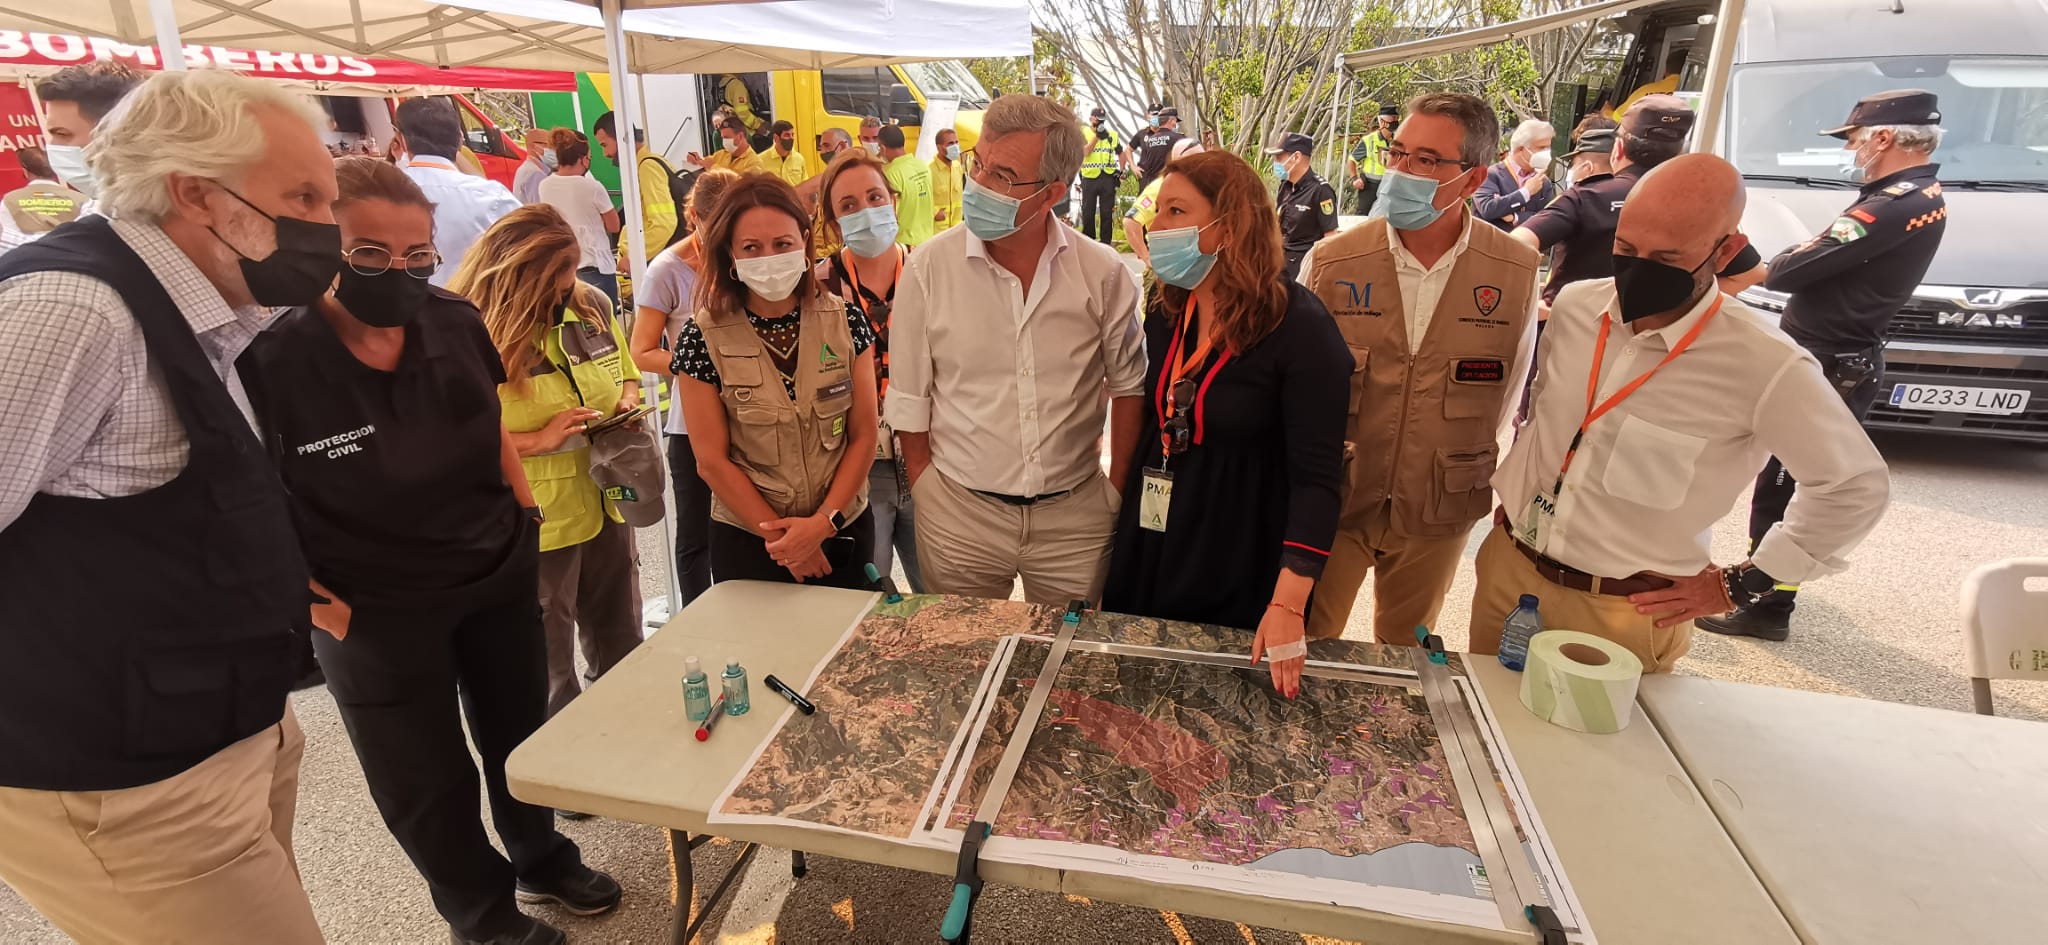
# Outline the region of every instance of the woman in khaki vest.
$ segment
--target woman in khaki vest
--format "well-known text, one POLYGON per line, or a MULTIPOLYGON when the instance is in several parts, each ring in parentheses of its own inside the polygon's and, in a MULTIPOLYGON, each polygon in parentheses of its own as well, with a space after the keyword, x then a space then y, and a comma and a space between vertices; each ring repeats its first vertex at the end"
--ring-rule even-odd
POLYGON ((1208 151, 1171 161, 1161 177, 1156 216, 1146 236, 1156 282, 1149 287, 1145 327, 1149 360, 1143 425, 1116 533, 1103 603, 1104 610, 1252 629, 1251 656, 1269 655, 1275 687, 1291 698, 1300 686, 1307 603, 1329 553, 1337 525, 1351 357, 1330 315, 1316 296, 1283 276, 1284 255, 1271 200, 1255 171, 1234 154, 1208 151))
POLYGON ((872 559, 873 520, 867 509, 867 482, 877 439, 877 393, 872 332, 863 313, 820 287, 811 270, 812 223, 793 187, 772 175, 749 175, 729 189, 700 234, 702 261, 695 316, 677 336, 672 366, 699 471, 712 492, 711 566, 716 581, 740 579, 814 583, 851 588, 865 585, 864 566, 872 559))

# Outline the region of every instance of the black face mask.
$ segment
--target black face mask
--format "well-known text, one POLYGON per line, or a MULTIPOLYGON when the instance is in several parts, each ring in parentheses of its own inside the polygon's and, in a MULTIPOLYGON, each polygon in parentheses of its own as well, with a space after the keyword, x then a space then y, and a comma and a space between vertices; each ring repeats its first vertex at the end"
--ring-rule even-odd
POLYGON ((1699 271, 1711 263, 1725 239, 1718 241, 1699 265, 1690 271, 1642 257, 1614 254, 1613 261, 1617 299, 1623 323, 1680 309, 1697 300, 1700 290, 1697 278, 1699 271))
POLYGON ((430 284, 425 277, 413 275, 408 269, 394 267, 377 275, 364 275, 345 267, 340 273, 340 281, 335 293, 336 300, 357 320, 374 327, 395 328, 413 321, 429 296, 430 284))
POLYGON ((269 215, 230 188, 220 188, 274 224, 277 248, 261 261, 249 258, 210 226, 209 231, 240 258, 239 267, 254 303, 269 307, 308 306, 325 294, 343 264, 341 235, 338 225, 269 215))

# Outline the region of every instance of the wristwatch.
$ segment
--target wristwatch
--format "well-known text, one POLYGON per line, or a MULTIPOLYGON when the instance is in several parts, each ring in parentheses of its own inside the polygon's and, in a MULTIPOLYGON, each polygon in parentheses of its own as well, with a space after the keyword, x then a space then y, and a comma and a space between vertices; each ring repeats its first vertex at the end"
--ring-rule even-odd
POLYGON ((838 510, 831 510, 828 517, 828 520, 835 534, 842 532, 848 522, 843 512, 838 510))
POLYGON ((523 510, 527 517, 536 524, 540 524, 544 522, 545 518, 542 508, 537 505, 526 507, 523 510))
POLYGON ((1749 561, 1739 565, 1722 568, 1724 587, 1732 604, 1739 609, 1753 606, 1771 593, 1776 587, 1776 580, 1749 561))

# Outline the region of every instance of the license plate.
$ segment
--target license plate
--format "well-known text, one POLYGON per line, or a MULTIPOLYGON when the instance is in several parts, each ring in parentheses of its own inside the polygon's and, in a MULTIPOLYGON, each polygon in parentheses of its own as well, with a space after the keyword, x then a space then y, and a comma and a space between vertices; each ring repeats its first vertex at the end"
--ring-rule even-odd
POLYGON ((2031 393, 2026 390, 1914 384, 1896 384, 1889 400, 1892 407, 1911 410, 1999 415, 2017 414, 2026 409, 2031 393))

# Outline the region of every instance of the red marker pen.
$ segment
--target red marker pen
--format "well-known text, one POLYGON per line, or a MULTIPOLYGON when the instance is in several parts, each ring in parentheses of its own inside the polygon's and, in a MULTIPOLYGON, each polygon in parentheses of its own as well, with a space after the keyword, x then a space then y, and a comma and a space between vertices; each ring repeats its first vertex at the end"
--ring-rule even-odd
POLYGON ((724 708, 727 699, 722 693, 713 704, 710 713, 696 731, 696 739, 701 742, 709 740, 713 727, 717 721, 725 715, 724 708))

